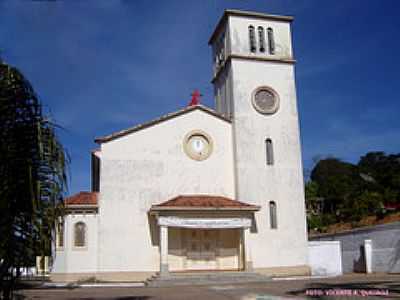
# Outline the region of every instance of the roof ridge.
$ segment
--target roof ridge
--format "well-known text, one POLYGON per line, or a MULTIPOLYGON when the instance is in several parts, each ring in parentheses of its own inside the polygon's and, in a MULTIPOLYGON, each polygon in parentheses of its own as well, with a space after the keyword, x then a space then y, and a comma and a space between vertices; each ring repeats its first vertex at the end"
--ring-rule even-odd
MULTIPOLYGON (((202 200, 206 200, 211 201, 216 200, 220 200, 231 202, 237 204, 235 205, 231 205, 232 207, 237 205, 238 204, 242 206, 255 206, 255 205, 247 203, 227 197, 227 196, 216 195, 200 194, 190 194, 186 195, 179 195, 172 198, 161 203, 152 205, 155 207, 158 207, 165 206, 169 204, 173 204, 175 202, 187 201, 195 203, 197 201, 195 200, 203 202, 202 200)), ((226 205, 222 205, 225 206, 229 206, 227 203, 226 205)))
POLYGON ((105 136, 95 138, 95 142, 100 144, 106 142, 107 142, 125 135, 138 131, 168 120, 194 110, 199 109, 216 117, 220 119, 230 123, 231 121, 230 119, 224 116, 213 109, 209 107, 205 106, 201 104, 197 104, 199 105, 188 106, 173 112, 168 113, 161 116, 155 119, 139 124, 130 127, 110 134, 105 136))

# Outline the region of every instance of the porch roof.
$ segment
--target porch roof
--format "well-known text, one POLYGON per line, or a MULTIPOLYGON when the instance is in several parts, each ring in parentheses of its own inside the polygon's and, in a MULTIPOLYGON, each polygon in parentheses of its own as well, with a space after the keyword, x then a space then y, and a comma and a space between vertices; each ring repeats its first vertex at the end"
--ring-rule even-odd
POLYGON ((180 195, 165 202, 156 205, 152 205, 151 211, 178 210, 236 210, 253 211, 257 211, 261 208, 258 206, 242 202, 225 197, 221 196, 207 195, 180 195))
POLYGON ((82 191, 69 197, 64 200, 64 202, 65 206, 69 208, 73 207, 90 206, 97 206, 97 192, 84 192, 82 191))

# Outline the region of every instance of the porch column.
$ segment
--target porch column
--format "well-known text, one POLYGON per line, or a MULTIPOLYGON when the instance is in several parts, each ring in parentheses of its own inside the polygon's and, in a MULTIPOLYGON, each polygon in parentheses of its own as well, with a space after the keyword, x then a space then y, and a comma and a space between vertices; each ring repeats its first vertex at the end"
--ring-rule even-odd
POLYGON ((160 276, 164 276, 168 275, 169 271, 168 266, 168 227, 164 225, 161 225, 160 228, 160 276))
POLYGON ((245 270, 248 271, 252 271, 253 269, 252 259, 250 241, 250 228, 243 228, 243 233, 244 251, 244 260, 245 270))

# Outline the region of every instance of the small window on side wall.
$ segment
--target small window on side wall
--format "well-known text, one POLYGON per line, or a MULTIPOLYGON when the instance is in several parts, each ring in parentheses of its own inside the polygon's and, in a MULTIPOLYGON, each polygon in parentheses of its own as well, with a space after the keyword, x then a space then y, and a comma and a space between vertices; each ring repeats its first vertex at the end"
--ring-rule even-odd
POLYGON ((276 203, 274 201, 270 201, 269 204, 270 222, 270 228, 273 229, 277 229, 277 210, 276 203))
POLYGON ((274 156, 272 140, 268 138, 265 142, 266 152, 266 159, 267 165, 273 165, 274 163, 274 156))
POLYGON ((273 29, 272 28, 268 28, 267 31, 268 42, 269 50, 269 54, 273 55, 274 53, 275 55, 275 45, 273 29))
POLYGON ((86 238, 87 240, 86 233, 86 227, 85 223, 81 222, 79 222, 74 225, 74 246, 77 247, 86 247, 86 238))
POLYGON ((254 26, 251 25, 248 27, 249 31, 249 41, 250 51, 254 53, 255 51, 256 53, 256 43, 255 30, 254 26))

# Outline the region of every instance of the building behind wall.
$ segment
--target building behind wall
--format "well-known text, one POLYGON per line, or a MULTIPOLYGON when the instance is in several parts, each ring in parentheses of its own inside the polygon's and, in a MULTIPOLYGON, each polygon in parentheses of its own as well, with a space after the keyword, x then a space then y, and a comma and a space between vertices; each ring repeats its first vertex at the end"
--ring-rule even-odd
POLYGON ((154 120, 96 139, 100 149, 92 153, 92 193, 79 193, 67 200, 68 214, 61 227, 63 240, 57 250, 52 276, 53 280, 74 280, 92 277, 105 280, 143 280, 157 272, 163 275, 177 271, 227 270, 252 271, 269 274, 302 275, 310 273, 307 264, 307 240, 300 142, 291 34, 291 17, 232 10, 226 10, 209 41, 213 55, 213 80, 216 103, 215 110, 198 104, 192 105, 154 120))

